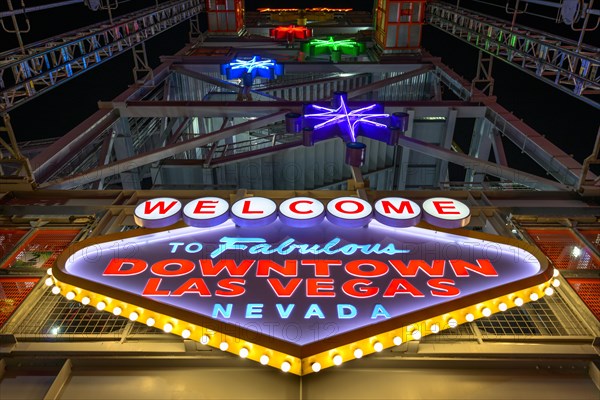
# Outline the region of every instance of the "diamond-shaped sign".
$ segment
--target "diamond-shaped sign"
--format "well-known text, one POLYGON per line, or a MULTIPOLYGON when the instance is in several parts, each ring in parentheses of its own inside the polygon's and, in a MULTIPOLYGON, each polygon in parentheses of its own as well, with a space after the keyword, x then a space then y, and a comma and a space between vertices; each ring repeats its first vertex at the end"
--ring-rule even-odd
POLYGON ((324 219, 316 228, 293 228, 279 220, 265 226, 239 227, 230 220, 218 226, 209 228, 186 227, 182 223, 166 229, 141 229, 87 240, 76 244, 63 254, 53 272, 58 290, 67 297, 235 354, 300 375, 310 373, 430 334, 534 300, 548 293, 552 272, 541 253, 520 241, 464 230, 452 231, 434 228, 423 222, 416 227, 394 228, 374 220, 365 228, 343 229, 324 219))

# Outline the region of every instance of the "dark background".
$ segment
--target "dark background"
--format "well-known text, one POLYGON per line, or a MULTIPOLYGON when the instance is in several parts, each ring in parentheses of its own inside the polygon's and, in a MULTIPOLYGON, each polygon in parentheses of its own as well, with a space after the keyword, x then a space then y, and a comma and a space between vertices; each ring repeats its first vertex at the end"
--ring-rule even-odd
MULTIPOLYGON (((557 145, 580 162, 590 154, 600 121, 600 112, 587 104, 540 81, 496 59, 493 73, 495 80, 494 95, 498 96, 498 102, 535 129, 549 138, 557 145)), ((64 134, 97 110, 97 102, 101 100, 111 100, 133 83, 133 57, 130 51, 115 58, 12 111, 10 115, 19 141, 60 136, 64 134)), ((83 3, 27 14, 31 24, 31 31, 23 36, 26 44, 108 19, 107 11, 91 12, 83 3)), ((478 50, 430 26, 424 26, 422 46, 467 79, 475 77, 478 50)), ((150 62, 154 67, 160 63, 159 56, 173 54, 186 44, 189 24, 185 22, 147 42, 150 62)), ((578 34, 565 25, 531 15, 519 15, 516 22, 577 40, 578 34)), ((324 0, 315 1, 287 0, 284 7, 351 7, 358 10, 372 11, 372 1, 324 0)), ((539 168, 506 140, 509 163, 532 172, 543 173, 539 168)), ((471 0, 462 0, 460 5, 509 20, 512 16, 505 13, 503 7, 494 7, 471 0)), ((156 4, 154 0, 122 0, 112 16, 116 16, 156 4)), ((14 35, 0 31, 0 52, 17 47, 17 42, 14 35)), ((246 10, 270 6, 281 7, 283 3, 272 1, 246 0, 246 10)), ((542 7, 534 8, 530 5, 529 11, 552 16, 556 10, 542 7)), ((27 7, 57 2, 59 0, 24 0, 27 7)), ((598 43, 598 32, 586 33, 585 43, 598 43)), ((13 8, 21 8, 20 0, 13 0, 13 8)), ((0 11, 7 10, 6 0, 0 3, 0 11)), ((19 15, 18 19, 21 26, 25 26, 24 15, 19 15)), ((4 25, 11 27, 12 23, 9 18, 4 18, 4 25)), ((498 2, 503 4, 501 0, 489 0, 498 2)))

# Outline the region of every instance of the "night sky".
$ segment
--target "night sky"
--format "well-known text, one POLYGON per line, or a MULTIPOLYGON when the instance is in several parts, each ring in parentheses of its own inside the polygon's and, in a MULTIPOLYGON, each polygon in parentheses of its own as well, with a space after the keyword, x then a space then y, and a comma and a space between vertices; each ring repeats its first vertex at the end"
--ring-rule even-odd
MULTIPOLYGON (((591 151, 600 121, 600 113, 592 107, 539 81, 496 59, 494 63, 495 92, 498 102, 581 162, 591 151)), ((10 115, 19 141, 61 136, 96 111, 98 100, 111 100, 133 83, 133 60, 131 52, 122 55, 12 111, 10 115)), ((91 12, 82 3, 30 14, 31 32, 24 35, 24 41, 28 43, 107 19, 106 11, 91 12)), ((423 46, 467 79, 473 79, 476 70, 477 50, 430 26, 425 26, 423 33, 423 46)), ((185 46, 189 24, 185 22, 147 43, 151 65, 158 66, 160 55, 174 53, 185 46)), ((372 11, 371 1, 325 0, 317 1, 287 0, 285 7, 305 7, 320 6, 343 7, 372 11)), ((576 39, 578 35, 563 25, 531 16, 519 16, 517 22, 530 25, 576 39)), ((536 173, 543 172, 505 140, 510 162, 536 173)), ((154 0, 130 0, 122 3, 113 14, 117 15, 154 4, 154 0)), ((467 0, 463 0, 460 4, 505 18, 510 18, 501 9, 487 6, 467 0)), ((14 36, 0 31, 0 51, 5 51, 18 46, 14 36)), ((280 2, 253 0, 246 0, 247 10, 273 5, 281 6, 280 2)), ((32 6, 51 3, 58 0, 26 0, 26 6, 32 6)), ((586 43, 598 43, 596 33, 586 36, 586 43)), ((0 11, 4 11, 8 8, 3 0, 0 11)), ((20 8, 18 0, 12 0, 16 8, 20 8)), ((23 15, 18 18, 23 24, 23 15)), ((10 20, 5 20, 5 24, 11 24, 10 20)))

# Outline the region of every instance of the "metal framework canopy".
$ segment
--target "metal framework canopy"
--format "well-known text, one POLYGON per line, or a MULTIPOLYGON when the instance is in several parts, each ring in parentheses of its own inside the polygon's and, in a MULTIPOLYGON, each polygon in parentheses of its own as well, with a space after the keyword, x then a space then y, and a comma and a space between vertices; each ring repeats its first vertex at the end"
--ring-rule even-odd
MULTIPOLYGON (((232 188, 302 190, 325 188, 345 188, 348 180, 359 172, 373 189, 386 190, 448 187, 454 166, 465 176, 458 179, 464 187, 517 187, 541 190, 574 190, 583 167, 491 100, 484 105, 468 101, 471 89, 435 59, 420 58, 420 63, 377 64, 345 63, 341 64, 285 62, 285 75, 279 75, 277 64, 261 67, 264 58, 245 59, 232 51, 231 62, 224 66, 220 63, 198 63, 196 56, 179 56, 165 59, 165 63, 154 71, 153 82, 132 87, 112 102, 101 103, 101 111, 31 160, 36 178, 43 188, 138 188, 143 179, 155 188, 232 188), (553 176, 555 180, 537 176, 507 165, 503 143, 508 139, 520 145, 524 140, 532 142, 525 147, 525 152, 553 176), (239 101, 239 85, 222 79, 222 71, 239 76, 264 73, 275 78, 254 84, 243 101, 239 101), (466 93, 465 101, 441 100, 441 84, 447 85, 459 95, 466 93), (459 134, 471 146, 463 152, 454 143, 459 134), (470 121, 471 131, 457 130, 458 121, 470 121), (349 150, 341 139, 328 139, 340 135, 353 146, 349 150), (302 127, 312 128, 313 135, 311 139, 302 127), (393 122, 401 114, 402 122, 393 122), (302 108, 308 103, 317 107, 302 108)), ((285 50, 274 47, 264 53, 284 60, 285 50)))

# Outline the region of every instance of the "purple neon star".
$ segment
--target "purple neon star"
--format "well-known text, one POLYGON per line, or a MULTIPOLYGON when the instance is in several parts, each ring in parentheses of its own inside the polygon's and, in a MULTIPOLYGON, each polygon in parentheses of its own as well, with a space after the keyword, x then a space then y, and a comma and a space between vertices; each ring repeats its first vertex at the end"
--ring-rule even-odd
POLYGON ((349 110, 344 100, 344 96, 338 96, 340 106, 334 109, 311 104, 312 109, 323 111, 319 113, 312 113, 303 115, 306 118, 324 121, 313 126, 314 130, 337 124, 342 130, 346 130, 349 135, 352 142, 356 142, 356 129, 358 124, 362 123, 374 126, 380 128, 387 128, 386 124, 370 120, 376 118, 382 118, 389 117, 389 114, 377 113, 368 113, 379 106, 375 104, 354 110, 349 110))

